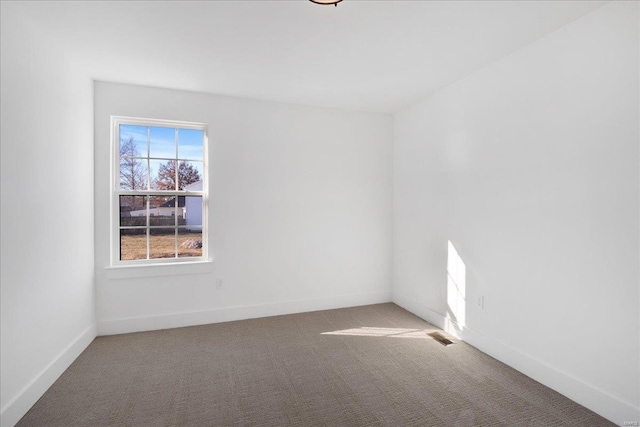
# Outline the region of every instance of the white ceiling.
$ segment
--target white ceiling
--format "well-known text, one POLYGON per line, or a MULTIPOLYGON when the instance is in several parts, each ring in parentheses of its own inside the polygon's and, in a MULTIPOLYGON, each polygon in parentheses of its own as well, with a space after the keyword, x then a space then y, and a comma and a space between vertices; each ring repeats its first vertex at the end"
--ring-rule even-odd
POLYGON ((95 79, 278 101, 390 113, 421 98, 542 37, 605 3, 601 1, 378 1, 344 0, 338 7, 317 5, 305 0, 283 1, 137 2, 114 2, 24 3, 11 7, 65 50, 65 54, 84 64, 95 79))

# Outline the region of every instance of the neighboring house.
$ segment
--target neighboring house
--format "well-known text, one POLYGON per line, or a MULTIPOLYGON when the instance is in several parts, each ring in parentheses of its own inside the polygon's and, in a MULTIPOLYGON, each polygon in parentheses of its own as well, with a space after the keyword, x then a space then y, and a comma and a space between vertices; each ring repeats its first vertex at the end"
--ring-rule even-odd
MULTIPOLYGON (((150 216, 175 216, 175 199, 172 199, 156 207, 150 207, 149 212, 150 216)), ((178 211, 180 214, 180 218, 184 219, 186 210, 185 205, 185 196, 178 196, 178 211)), ((142 209, 140 210, 135 210, 128 213, 130 217, 137 217, 146 215, 146 209, 142 209)))
MULTIPOLYGON (((185 206, 186 210, 185 214, 187 230, 192 231, 202 231, 202 197, 186 197, 185 206)), ((202 179, 183 188, 188 191, 202 191, 203 186, 202 179)))

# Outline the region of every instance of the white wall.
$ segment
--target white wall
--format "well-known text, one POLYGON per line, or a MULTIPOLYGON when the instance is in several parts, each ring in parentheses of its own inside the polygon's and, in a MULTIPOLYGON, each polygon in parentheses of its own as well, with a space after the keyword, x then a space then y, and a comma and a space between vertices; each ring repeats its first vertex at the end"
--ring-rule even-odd
POLYGON ((391 152, 392 116, 249 100, 177 91, 97 82, 95 86, 95 116, 96 272, 98 329, 101 334, 160 328, 387 301, 391 299, 390 269, 391 259, 391 152), (109 129, 110 115, 208 122, 210 145, 210 254, 214 261, 211 265, 124 269, 109 269, 109 129), (217 288, 218 278, 223 280, 223 288, 217 288))
POLYGON ((93 275, 93 150, 92 83, 90 79, 77 73, 72 63, 16 10, 17 4, 2 2, 1 9, 1 215, 1 356, 1 426, 11 426, 17 421, 91 341, 95 337, 93 275))
POLYGON ((394 221, 393 301, 432 321, 455 331, 452 311, 447 302, 447 241, 451 241, 466 266, 466 329, 460 333, 468 342, 618 423, 638 420, 639 386, 639 135, 638 2, 611 3, 395 115, 394 127, 394 221), (480 296, 484 296, 484 310, 476 304, 480 296))

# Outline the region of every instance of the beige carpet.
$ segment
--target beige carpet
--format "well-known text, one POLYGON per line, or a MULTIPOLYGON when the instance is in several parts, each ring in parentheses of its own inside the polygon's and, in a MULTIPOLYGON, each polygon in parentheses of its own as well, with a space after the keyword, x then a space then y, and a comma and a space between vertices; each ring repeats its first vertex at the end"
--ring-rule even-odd
POLYGON ((434 327, 393 304, 377 305, 97 338, 37 403, 20 422, 19 426, 408 426, 588 426, 613 425, 599 416, 460 341, 446 347, 427 335, 434 327))

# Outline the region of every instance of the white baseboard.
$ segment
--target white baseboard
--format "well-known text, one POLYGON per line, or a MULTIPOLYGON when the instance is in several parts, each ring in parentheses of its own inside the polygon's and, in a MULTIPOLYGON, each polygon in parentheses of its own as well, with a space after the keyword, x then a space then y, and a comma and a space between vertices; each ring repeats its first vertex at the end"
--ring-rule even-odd
POLYGON ((28 384, 12 399, 0 410, 0 425, 3 427, 11 427, 15 425, 42 396, 72 363, 87 347, 93 340, 96 336, 96 325, 91 325, 83 332, 52 361, 28 384))
POLYGON ((306 312, 391 302, 391 291, 382 292, 344 295, 332 297, 298 300, 266 304, 223 308, 204 311, 169 314, 147 317, 143 317, 98 321, 98 335, 110 335, 144 331, 165 329, 231 321, 306 312))
POLYGON ((485 353, 502 362, 546 386, 558 392, 616 424, 622 426, 629 422, 640 422, 640 408, 635 406, 568 374, 531 357, 507 345, 480 333, 470 328, 461 328, 445 316, 431 309, 404 295, 393 292, 393 302, 399 306, 440 328, 456 336, 485 353))

